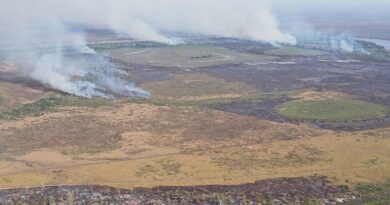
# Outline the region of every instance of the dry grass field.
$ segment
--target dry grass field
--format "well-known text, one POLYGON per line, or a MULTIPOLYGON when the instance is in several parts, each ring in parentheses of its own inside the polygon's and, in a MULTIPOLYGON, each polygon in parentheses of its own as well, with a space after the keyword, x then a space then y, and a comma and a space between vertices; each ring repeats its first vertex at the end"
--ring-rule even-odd
MULTIPOLYGON (((354 76, 344 70, 341 74, 335 70, 323 73, 322 66, 335 65, 342 67, 347 65, 335 62, 324 62, 317 71, 311 68, 318 63, 306 62, 301 65, 275 64, 260 64, 280 58, 285 54, 288 61, 303 57, 313 57, 323 54, 308 50, 271 50, 268 55, 240 52, 223 47, 200 45, 174 47, 132 48, 119 48, 100 51, 107 53, 122 66, 127 66, 138 81, 137 86, 151 93, 151 98, 122 97, 115 99, 87 99, 68 95, 22 80, 0 80, 0 189, 34 187, 45 185, 107 185, 119 188, 155 187, 164 185, 181 186, 208 185, 234 185, 253 182, 257 180, 287 177, 327 176, 334 185, 346 185, 353 188, 363 183, 384 183, 390 179, 390 134, 387 92, 384 88, 370 96, 371 89, 387 85, 385 79, 359 72, 354 76), (276 109, 294 103, 294 118, 285 115, 276 109), (349 117, 322 122, 321 115, 336 116, 341 113, 349 117), (355 102, 372 106, 366 109, 362 106, 358 109, 343 109, 353 107, 355 102), (362 87, 365 76, 370 77, 371 87, 362 87), (306 102, 321 102, 319 106, 307 108, 306 102), (309 108, 311 118, 299 118, 309 108), (357 118, 351 115, 351 111, 360 113, 357 118), (323 110, 323 101, 331 110, 323 110), (347 78, 351 81, 348 85, 342 82, 347 78), (319 81, 306 81, 319 77, 319 81), (247 65, 248 61, 255 65, 247 65), (294 69, 286 69, 290 65, 294 69), (244 64, 241 71, 239 66, 244 64)), ((14 72, 11 64, 4 63, 0 67, 0 77, 3 79, 14 72)), ((352 69, 365 67, 360 65, 352 69)))
POLYGON ((59 107, 40 116, 26 117, 18 120, 4 121, 0 124, 1 138, 1 167, 0 188, 35 186, 46 184, 99 184, 125 188, 132 188, 141 186, 176 185, 236 184, 269 178, 304 176, 316 174, 329 176, 337 184, 355 185, 360 182, 380 182, 389 179, 390 163, 390 141, 388 128, 350 133, 329 131, 311 127, 305 124, 298 125, 287 123, 279 123, 197 107, 158 106, 147 103, 134 103, 118 100, 115 104, 93 108, 85 106, 59 107))
POLYGON ((153 98, 161 99, 188 100, 193 100, 223 98, 235 98, 252 94, 256 93, 255 89, 254 89, 247 85, 238 82, 234 83, 228 82, 223 79, 219 79, 214 77, 203 74, 193 73, 195 74, 188 74, 172 76, 172 79, 164 81, 158 82, 149 83, 141 84, 140 86, 145 89, 151 92, 153 98))

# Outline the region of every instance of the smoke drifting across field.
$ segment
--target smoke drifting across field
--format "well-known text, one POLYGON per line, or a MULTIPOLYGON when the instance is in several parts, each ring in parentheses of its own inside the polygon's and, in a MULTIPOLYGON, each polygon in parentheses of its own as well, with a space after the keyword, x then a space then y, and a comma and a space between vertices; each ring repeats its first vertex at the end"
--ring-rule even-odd
POLYGON ((282 32, 279 28, 278 23, 263 0, 165 0, 161 1, 151 0, 19 0, 1 0, 0 5, 0 42, 1 46, 15 49, 13 59, 24 74, 62 91, 85 97, 113 97, 106 93, 113 93, 123 95, 135 95, 148 96, 147 92, 141 90, 119 78, 120 74, 116 67, 102 56, 98 56, 94 51, 87 47, 83 34, 78 32, 73 32, 69 25, 95 28, 110 29, 120 34, 124 34, 136 39, 162 42, 172 44, 179 42, 165 35, 161 32, 180 32, 238 38, 275 43, 296 44, 296 39, 292 36, 282 32), (76 55, 85 56, 84 61, 71 57, 76 55))
POLYGON ((175 39, 171 39, 163 34, 162 31, 175 32, 196 33, 206 35, 214 35, 218 36, 239 38, 260 41, 296 44, 295 37, 280 31, 278 22, 267 5, 266 0, 162 0, 83 0, 82 2, 75 0, 68 0, 63 7, 59 9, 60 18, 67 22, 84 25, 109 28, 117 32, 126 34, 138 39, 145 40, 151 40, 170 43, 176 43, 175 39), (71 8, 73 12, 79 15, 68 15, 65 8, 71 8))
MULTIPOLYGON (((147 0, 0 0, 0 47, 13 48, 18 55, 13 56, 24 74, 60 90, 81 96, 92 97, 96 96, 112 97, 106 93, 148 96, 148 93, 137 88, 130 83, 122 80, 117 76, 123 75, 115 66, 106 59, 87 47, 82 33, 73 31, 70 27, 84 27, 102 29, 110 29, 119 34, 123 34, 136 39, 162 42, 174 45, 182 41, 163 34, 179 32, 212 36, 231 37, 250 40, 268 42, 274 44, 290 44, 295 45, 300 37, 323 39, 321 35, 311 35, 307 37, 301 34, 303 29, 296 29, 298 33, 291 31, 294 35, 284 32, 280 28, 279 21, 271 11, 288 16, 290 22, 290 11, 301 12, 307 10, 317 9, 332 10, 340 7, 340 1, 322 1, 313 5, 312 1, 304 0, 289 2, 281 0, 147 0), (83 61, 77 60, 72 55, 86 56, 83 61)), ((350 40, 342 38, 332 38, 330 43, 336 47, 349 51, 353 50, 350 40)), ((363 0, 347 0, 341 5, 352 5, 356 4, 371 5, 373 1, 363 0)), ((379 5, 383 5, 385 0, 372 0, 379 5)), ((354 8, 363 10, 364 6, 354 8)))

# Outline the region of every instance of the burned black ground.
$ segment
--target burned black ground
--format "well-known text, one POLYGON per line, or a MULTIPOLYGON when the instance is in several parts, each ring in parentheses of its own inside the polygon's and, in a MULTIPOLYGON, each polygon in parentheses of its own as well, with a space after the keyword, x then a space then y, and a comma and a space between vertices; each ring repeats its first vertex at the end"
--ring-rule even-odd
POLYGON ((302 204, 306 202, 332 204, 350 200, 354 198, 355 193, 349 192, 347 187, 343 186, 332 186, 326 177, 318 176, 311 177, 287 178, 272 179, 259 181, 250 184, 217 186, 218 185, 207 186, 173 187, 139 188, 132 190, 119 189, 103 186, 89 186, 85 185, 71 186, 53 186, 22 189, 0 190, 0 204, 51 204, 60 203, 83 204, 142 204, 155 205, 170 204, 174 205, 205 204, 247 204, 270 203, 280 205, 295 203, 302 204))

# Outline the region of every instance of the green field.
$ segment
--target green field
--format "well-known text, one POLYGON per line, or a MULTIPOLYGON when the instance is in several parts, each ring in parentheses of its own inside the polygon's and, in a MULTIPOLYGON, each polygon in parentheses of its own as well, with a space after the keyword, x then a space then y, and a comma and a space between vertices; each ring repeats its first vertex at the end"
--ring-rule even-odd
POLYGON ((390 181, 385 182, 387 183, 381 184, 374 183, 372 184, 359 184, 356 188, 356 189, 363 197, 359 199, 358 199, 346 204, 354 205, 358 204, 369 205, 375 205, 390 204, 390 181))
POLYGON ((343 100, 317 100, 295 101, 289 102, 277 107, 274 111, 278 114, 285 117, 292 119, 301 120, 313 120, 336 121, 341 121, 360 120, 378 118, 385 116, 389 110, 386 107, 366 102, 355 100, 343 100))

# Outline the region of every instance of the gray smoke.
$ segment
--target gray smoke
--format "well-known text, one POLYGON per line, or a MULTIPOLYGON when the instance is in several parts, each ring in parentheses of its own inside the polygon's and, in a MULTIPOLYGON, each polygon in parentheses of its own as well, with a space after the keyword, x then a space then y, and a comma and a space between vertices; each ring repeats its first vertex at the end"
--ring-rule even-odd
POLYGON ((23 0, 0 0, 0 46, 4 49, 12 51, 12 58, 18 66, 23 74, 59 90, 85 97, 111 97, 116 94, 148 96, 150 94, 121 79, 124 74, 105 58, 97 54, 87 46, 83 33, 73 32, 69 25, 73 25, 91 28, 111 29, 117 33, 141 40, 155 41, 173 44, 181 42, 162 33, 167 32, 183 32, 187 33, 230 37, 275 43, 295 44, 296 40, 292 35, 281 32, 278 22, 267 6, 264 0, 168 0, 159 1, 153 0, 23 0))
MULTIPOLYGON (((174 44, 183 42, 179 39, 170 37, 165 33, 185 33, 234 38, 268 42, 274 44, 289 44, 294 45, 304 36, 302 28, 296 32, 286 33, 281 28, 279 22, 274 13, 278 16, 287 19, 287 25, 292 23, 291 16, 301 12, 312 11, 320 13, 324 11, 345 10, 361 11, 368 10, 383 14, 388 1, 382 0, 311 1, 307 0, 288 1, 284 0, 135 0, 0 0, 0 49, 13 51, 12 59, 19 65, 21 72, 54 88, 77 95, 88 97, 111 97, 117 95, 135 95, 148 96, 147 92, 141 90, 124 80, 126 77, 107 59, 97 54, 87 46, 83 33, 75 32, 69 27, 75 26, 102 29, 108 29, 135 39, 160 42, 174 44)), ((351 51, 355 50, 353 39, 340 36, 328 38, 315 32, 311 37, 317 40, 327 40, 330 45, 336 49, 351 51)))
POLYGON ((365 53, 364 49, 360 46, 359 46, 352 34, 336 34, 331 32, 327 32, 319 31, 311 27, 310 25, 301 22, 295 25, 291 25, 288 30, 296 37, 298 44, 302 44, 311 43, 318 45, 324 45, 335 51, 340 51, 352 53, 353 52, 358 52, 365 53))
POLYGON ((56 6, 52 9, 56 11, 61 19, 69 23, 89 25, 93 25, 97 27, 109 28, 117 32, 123 33, 142 40, 150 40, 171 43, 176 43, 176 40, 170 38, 162 33, 161 31, 193 33, 247 39, 261 41, 285 43, 296 44, 295 38, 287 33, 283 33, 279 28, 279 23, 268 7, 266 0, 154 0, 82 0, 84 1, 73 0, 61 1, 51 0, 50 2, 54 1, 56 6), (71 10, 71 12, 78 15, 70 15, 66 10, 71 10))
POLYGON ((60 21, 53 22, 45 22, 45 24, 35 24, 35 28, 29 27, 22 27, 23 31, 17 26, 17 30, 21 32, 27 32, 16 37, 16 41, 10 43, 10 58, 17 66, 23 75, 39 81, 53 88, 76 95, 90 98, 97 97, 111 98, 118 95, 125 96, 134 95, 148 97, 148 93, 121 79, 121 75, 115 64, 111 63, 104 57, 99 55, 93 50, 86 46, 84 38, 82 34, 69 31, 60 21))
POLYGON ((57 51, 43 54, 36 59, 36 67, 30 71, 29 76, 44 83, 49 85, 54 88, 60 90, 80 96, 87 97, 98 97, 111 98, 117 95, 126 96, 137 96, 148 97, 149 93, 140 89, 120 78, 124 74, 117 69, 116 65, 107 60, 104 56, 101 56, 86 47, 85 49, 79 48, 73 48, 68 51, 57 51))

